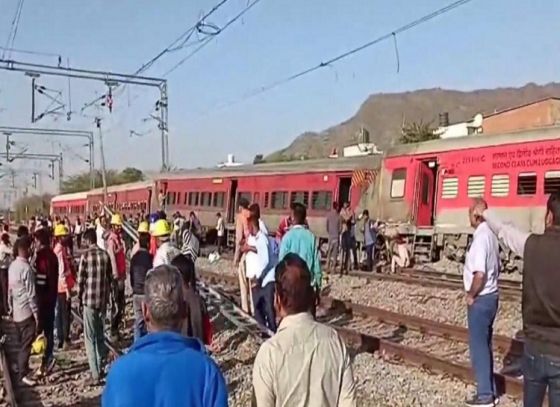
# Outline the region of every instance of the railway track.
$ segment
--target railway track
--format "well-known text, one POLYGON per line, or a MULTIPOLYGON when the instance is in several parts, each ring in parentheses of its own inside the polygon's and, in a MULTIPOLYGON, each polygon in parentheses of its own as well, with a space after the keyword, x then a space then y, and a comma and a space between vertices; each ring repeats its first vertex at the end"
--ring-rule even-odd
MULTIPOLYGON (((351 347, 358 352, 379 353, 392 360, 396 360, 406 364, 423 368, 433 372, 456 377, 466 382, 474 381, 468 359, 468 333, 465 328, 444 324, 415 317, 393 313, 388 311, 322 296, 322 305, 329 310, 323 321, 334 327, 351 347)), ((494 339, 496 361, 500 363, 506 356, 515 361, 521 353, 523 344, 518 340, 496 335, 494 339)), ((517 398, 522 397, 523 387, 522 382, 514 377, 495 372, 495 380, 501 392, 517 398)), ((237 276, 199 270, 201 278, 214 284, 222 284, 223 293, 238 285, 237 276)))
MULTIPOLYGON (((355 271, 349 272, 347 275, 354 277, 363 278, 370 281, 375 280, 392 281, 429 287, 456 289, 463 290, 463 283, 462 276, 453 274, 430 270, 411 268, 406 268, 395 274, 355 271)), ((498 285, 501 299, 511 301, 520 301, 522 289, 521 282, 505 279, 498 279, 498 285)))
MULTIPOLYGON (((392 281, 428 287, 445 288, 463 290, 463 284, 462 275, 441 272, 424 268, 406 268, 394 274, 385 271, 380 273, 359 271, 351 271, 346 275, 365 279, 371 281, 375 280, 392 281)), ((520 301, 522 286, 522 282, 509 279, 501 278, 498 282, 501 298, 502 300, 513 301, 520 301)), ((233 259, 228 253, 222 256, 222 259, 233 259)), ((327 275, 332 276, 338 275, 338 272, 332 271, 327 275)))
MULTIPOLYGON (((25 407, 50 405, 54 406, 69 403, 78 406, 99 406, 99 394, 93 389, 83 388, 83 380, 88 371, 88 366, 84 348, 82 342, 78 347, 55 353, 56 365, 50 375, 39 380, 36 386, 30 387, 18 383, 16 372, 16 366, 17 356, 20 346, 14 323, 3 318, 0 322, 0 331, 2 335, 0 341, 0 361, 2 373, 3 400, 3 405, 8 405, 12 407, 25 407), (78 388, 82 393, 75 392, 78 388), (73 400, 68 400, 69 396, 73 400)), ((109 351, 109 360, 114 359, 123 353, 106 335, 105 341, 109 351)), ((75 321, 83 326, 82 319, 76 310, 72 308, 72 314, 75 321)), ((38 367, 39 361, 38 357, 33 357, 30 364, 33 371, 38 367)))

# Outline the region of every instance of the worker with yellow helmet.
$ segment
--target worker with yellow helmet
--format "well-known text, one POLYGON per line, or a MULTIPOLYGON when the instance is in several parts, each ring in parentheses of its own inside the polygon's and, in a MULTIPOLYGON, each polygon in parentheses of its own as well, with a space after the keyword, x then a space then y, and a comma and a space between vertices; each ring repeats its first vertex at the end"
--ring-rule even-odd
MULTIPOLYGON (((139 224, 137 231, 140 239, 141 234, 142 235, 147 235, 149 240, 150 232, 150 226, 148 222, 146 221, 141 221, 139 224)), ((140 242, 136 241, 132 249, 131 253, 131 257, 134 256, 139 249, 140 248, 139 243, 140 242)))
POLYGON ((154 223, 151 235, 155 237, 157 249, 153 262, 153 266, 156 267, 164 264, 169 265, 176 256, 180 254, 179 249, 172 243, 170 239, 172 231, 172 228, 169 222, 165 219, 159 219, 154 223))
POLYGON ((59 267, 57 308, 56 319, 57 335, 59 343, 59 348, 70 346, 70 323, 71 301, 71 294, 76 281, 76 274, 69 247, 69 229, 65 224, 58 222, 54 228, 54 246, 53 250, 58 260, 59 267))
POLYGON ((111 216, 110 224, 111 228, 106 242, 107 250, 111 263, 113 273, 112 294, 111 298, 112 302, 111 309, 111 333, 114 338, 119 338, 119 329, 124 315, 125 303, 125 286, 124 282, 126 277, 126 249, 122 234, 123 219, 120 214, 116 213, 111 216))

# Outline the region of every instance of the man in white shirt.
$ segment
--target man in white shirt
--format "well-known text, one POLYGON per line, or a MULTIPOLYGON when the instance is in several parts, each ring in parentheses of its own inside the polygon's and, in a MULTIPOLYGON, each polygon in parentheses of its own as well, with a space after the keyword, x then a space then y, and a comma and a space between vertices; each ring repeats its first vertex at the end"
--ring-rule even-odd
POLYGON ((274 307, 274 270, 275 262, 270 260, 274 253, 271 253, 270 240, 260 228, 260 219, 253 216, 248 219, 249 235, 243 250, 246 254, 246 276, 250 280, 251 288, 251 300, 253 307, 254 316, 261 325, 267 327, 271 332, 276 332, 276 325, 274 307))
POLYGON ((394 248, 394 252, 392 253, 391 264, 391 272, 394 273, 396 272, 396 267, 403 268, 410 266, 410 258, 407 244, 403 237, 398 236, 394 248))
POLYGON ((470 357, 477 385, 477 394, 465 403, 470 406, 495 406, 498 401, 493 375, 493 362, 492 341, 493 325, 498 307, 498 279, 500 268, 499 241, 481 215, 473 209, 482 204, 486 208, 486 203, 479 199, 475 201, 469 210, 469 219, 474 230, 472 242, 466 256, 463 274, 464 287, 466 292, 470 357))
POLYGON ((164 219, 160 219, 155 222, 151 234, 156 240, 157 250, 153 260, 153 269, 161 265, 170 265, 172 260, 182 252, 170 241, 171 227, 169 223, 164 219))
POLYGON ((101 216, 96 220, 96 226, 97 244, 100 249, 105 250, 106 250, 105 240, 104 237, 105 233, 104 224, 104 218, 105 217, 101 216))
POLYGON ((225 226, 223 218, 220 212, 218 212, 216 216, 217 216, 217 222, 216 226, 217 234, 217 249, 219 254, 221 254, 225 245, 225 226))
POLYGON ((351 358, 347 348, 335 329, 315 321, 310 311, 314 306, 315 299, 312 284, 312 277, 306 262, 295 253, 288 253, 280 262, 275 270, 276 300, 277 308, 281 321, 277 333, 263 344, 257 354, 253 367, 254 406, 261 407, 287 406, 292 407, 357 407, 351 358))

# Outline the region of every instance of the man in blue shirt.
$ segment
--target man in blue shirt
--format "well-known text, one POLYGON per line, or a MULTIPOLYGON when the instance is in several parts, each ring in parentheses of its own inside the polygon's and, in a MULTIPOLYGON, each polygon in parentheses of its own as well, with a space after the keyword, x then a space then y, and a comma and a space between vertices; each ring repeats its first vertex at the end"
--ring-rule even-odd
POLYGON ((144 288, 145 301, 142 305, 142 310, 149 334, 135 341, 130 351, 115 362, 109 373, 102 399, 102 407, 140 407, 144 406, 177 407, 228 407, 227 387, 219 368, 210 357, 205 354, 203 344, 197 339, 184 337, 179 333, 187 313, 186 304, 183 296, 182 277, 175 267, 168 265, 162 265, 149 272, 146 278, 144 288))
POLYGON ((322 273, 321 271, 320 260, 316 237, 306 226, 306 209, 305 205, 296 202, 293 206, 292 211, 292 216, 294 223, 281 242, 279 257, 280 260, 284 258, 286 254, 291 253, 298 254, 307 264, 312 276, 312 286, 319 292, 321 285, 322 273))

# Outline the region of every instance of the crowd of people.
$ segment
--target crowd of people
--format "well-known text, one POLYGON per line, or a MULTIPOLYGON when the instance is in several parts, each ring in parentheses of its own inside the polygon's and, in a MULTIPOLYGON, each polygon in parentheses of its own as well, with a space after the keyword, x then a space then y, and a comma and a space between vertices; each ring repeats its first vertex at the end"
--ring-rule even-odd
MULTIPOLYGON (((17 366, 20 383, 32 386, 55 367, 54 349, 74 346, 70 332, 71 306, 75 306, 83 318, 83 338, 89 366, 91 387, 105 384, 101 403, 106 406, 127 405, 228 406, 228 390, 221 370, 211 357, 213 335, 211 321, 203 299, 198 293, 195 268, 203 231, 195 214, 185 218, 177 212, 169 221, 163 212, 131 220, 138 233, 137 242, 129 248, 124 238, 122 217, 115 213, 107 223, 102 216, 70 233, 69 221, 57 219, 50 225, 46 219, 19 228, 13 246, 7 229, 0 238, 0 309, 4 318, 10 316, 16 327, 21 345, 17 366), (131 289, 134 318, 134 340, 132 346, 108 368, 109 356, 104 337, 106 319, 115 340, 122 334, 127 279, 131 289), (32 346, 39 338, 46 342, 39 371, 30 373, 29 360, 32 346), (81 250, 77 267, 73 259, 73 239, 81 250)), ((286 406, 357 406, 356 387, 349 352, 336 330, 317 321, 315 317, 323 278, 318 240, 308 226, 306 206, 295 202, 274 237, 270 235, 260 215, 260 207, 241 198, 235 225, 235 250, 233 262, 238 271, 242 309, 260 322, 266 339, 253 362, 253 404, 259 407, 286 406)), ((547 388, 551 406, 560 406, 557 363, 560 358, 558 335, 560 325, 555 250, 560 241, 560 194, 554 194, 548 199, 544 235, 525 233, 501 221, 482 199, 475 201, 468 214, 475 231, 467 255, 464 269, 470 352, 478 392, 466 404, 473 406, 495 406, 499 399, 493 376, 492 329, 498 306, 498 277, 500 270, 499 240, 524 259, 523 321, 525 334, 525 352, 523 358, 525 407, 541 406, 547 388)), ((335 203, 326 225, 330 235, 328 260, 336 264, 338 245, 342 245, 342 270, 353 248, 347 243, 356 222, 347 204, 339 211, 335 203)), ((377 224, 365 210, 359 219, 363 224, 366 265, 372 265, 377 224)))

